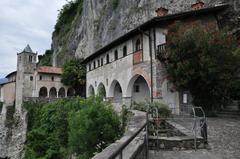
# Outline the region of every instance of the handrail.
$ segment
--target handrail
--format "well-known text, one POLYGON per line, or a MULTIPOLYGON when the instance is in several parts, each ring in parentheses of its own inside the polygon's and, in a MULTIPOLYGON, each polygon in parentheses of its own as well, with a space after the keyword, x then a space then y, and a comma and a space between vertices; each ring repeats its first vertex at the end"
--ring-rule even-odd
POLYGON ((136 132, 126 141, 117 149, 115 149, 117 150, 113 152, 107 159, 114 159, 118 156, 120 155, 121 156, 120 158, 122 159, 122 152, 126 147, 127 146, 133 141, 133 138, 134 140, 136 136, 139 135, 142 130, 147 126, 147 120, 140 129, 136 132))

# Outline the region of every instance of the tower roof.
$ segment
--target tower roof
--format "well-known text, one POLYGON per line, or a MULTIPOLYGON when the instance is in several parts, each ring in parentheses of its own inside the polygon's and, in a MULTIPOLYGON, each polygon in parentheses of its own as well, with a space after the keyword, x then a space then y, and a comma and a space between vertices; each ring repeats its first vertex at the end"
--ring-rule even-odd
POLYGON ((33 53, 33 52, 30 46, 29 47, 29 43, 24 49, 23 52, 32 53, 33 53))

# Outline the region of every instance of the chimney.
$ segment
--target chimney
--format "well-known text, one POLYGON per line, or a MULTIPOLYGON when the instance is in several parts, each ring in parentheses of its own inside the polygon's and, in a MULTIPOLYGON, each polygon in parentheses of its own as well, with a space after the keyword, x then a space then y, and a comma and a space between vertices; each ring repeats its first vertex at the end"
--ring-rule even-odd
POLYGON ((197 0, 197 2, 191 6, 192 10, 198 10, 204 8, 204 4, 206 4, 200 0, 197 0))
POLYGON ((155 12, 157 13, 157 17, 158 15, 159 17, 168 15, 168 9, 164 8, 165 7, 162 7, 158 8, 155 12))

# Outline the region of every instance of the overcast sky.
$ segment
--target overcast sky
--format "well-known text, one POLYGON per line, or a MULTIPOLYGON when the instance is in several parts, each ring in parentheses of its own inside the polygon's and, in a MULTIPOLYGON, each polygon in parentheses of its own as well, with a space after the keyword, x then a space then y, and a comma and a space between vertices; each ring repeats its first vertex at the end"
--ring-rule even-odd
POLYGON ((50 48, 51 42, 51 35, 53 31, 56 21, 59 9, 61 9, 62 5, 66 3, 66 0, 0 0, 0 78, 2 78, 9 73, 16 70, 16 54, 22 51, 27 44, 29 44, 34 52, 38 52, 40 54, 44 54, 45 50, 50 48))

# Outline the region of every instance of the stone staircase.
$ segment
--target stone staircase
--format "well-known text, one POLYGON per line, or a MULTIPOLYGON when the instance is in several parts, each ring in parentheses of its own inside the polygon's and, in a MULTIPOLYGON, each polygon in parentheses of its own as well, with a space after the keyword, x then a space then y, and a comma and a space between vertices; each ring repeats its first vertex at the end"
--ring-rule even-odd
POLYGON ((225 109, 217 113, 218 118, 219 117, 226 118, 240 118, 240 111, 228 110, 225 109))
POLYGON ((217 115, 218 117, 227 118, 240 118, 240 112, 239 108, 240 110, 239 102, 237 101, 233 101, 231 104, 225 107, 224 108, 224 109, 218 112, 217 115))

